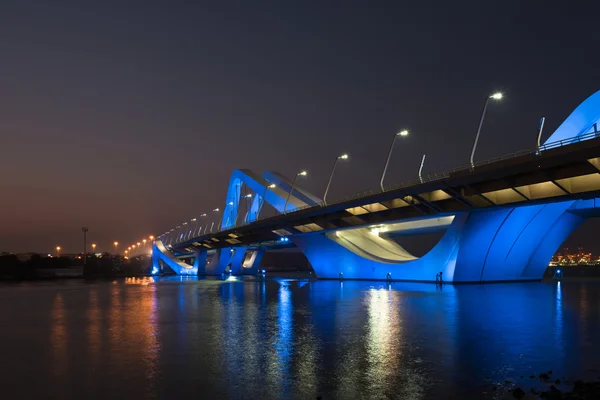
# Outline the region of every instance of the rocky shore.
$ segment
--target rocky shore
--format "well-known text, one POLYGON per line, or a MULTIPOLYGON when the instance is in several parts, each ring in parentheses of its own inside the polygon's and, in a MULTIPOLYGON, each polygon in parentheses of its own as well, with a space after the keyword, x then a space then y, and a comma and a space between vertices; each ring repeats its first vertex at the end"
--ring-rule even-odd
MULTIPOLYGON (((519 385, 507 379, 503 384, 496 384, 492 386, 491 391, 496 399, 521 399, 525 400, 534 399, 547 399, 551 400, 570 399, 600 399, 600 381, 593 381, 571 380, 564 378, 553 377, 552 370, 529 376, 530 385, 519 385)), ((526 379, 522 375, 521 378, 526 379)))

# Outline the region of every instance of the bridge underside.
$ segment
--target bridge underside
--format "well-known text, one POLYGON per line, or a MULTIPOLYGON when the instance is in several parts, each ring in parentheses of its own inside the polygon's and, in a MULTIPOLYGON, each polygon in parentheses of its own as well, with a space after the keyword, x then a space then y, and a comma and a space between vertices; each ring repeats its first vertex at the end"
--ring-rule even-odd
MULTIPOLYGON (((427 281, 433 282, 437 273, 442 272, 445 282, 478 282, 540 280, 551 258, 563 241, 587 218, 598 215, 600 199, 572 200, 553 203, 501 208, 490 210, 481 209, 433 219, 424 219, 407 222, 379 225, 370 229, 364 228, 341 230, 327 233, 319 232, 291 236, 291 242, 302 251, 311 264, 318 278, 331 279, 357 279, 427 281), (419 258, 413 256, 391 239, 392 235, 417 233, 430 230, 440 226, 446 230, 443 237, 427 254, 419 258)), ((192 264, 183 263, 158 241, 153 248, 153 258, 156 266, 160 260, 178 274, 219 275, 223 273, 242 274, 255 274, 265 249, 249 249, 245 247, 229 247, 210 251, 212 256, 207 264, 207 251, 200 251, 194 255, 192 264)))

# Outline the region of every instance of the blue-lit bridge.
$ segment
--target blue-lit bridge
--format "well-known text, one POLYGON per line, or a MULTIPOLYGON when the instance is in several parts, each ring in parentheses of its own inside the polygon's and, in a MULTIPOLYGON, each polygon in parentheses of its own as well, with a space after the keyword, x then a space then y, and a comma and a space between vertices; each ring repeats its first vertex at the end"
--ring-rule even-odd
POLYGON ((318 278, 435 281, 436 274, 441 271, 445 282, 470 282, 524 280, 539 280, 560 244, 587 218, 600 216, 600 133, 596 127, 600 120, 600 90, 579 105, 543 145, 535 149, 438 174, 433 174, 381 190, 368 191, 342 201, 327 204, 280 174, 269 172, 259 175, 247 170, 236 170, 232 175, 219 223, 204 223, 201 217, 158 236, 153 244, 152 257, 154 270, 169 268, 178 274, 206 275, 237 274, 256 274, 265 250, 295 247, 304 253, 318 278), (422 234, 445 231, 437 244, 423 257, 415 257, 392 239, 397 236, 422 234), (266 218, 259 218, 266 202, 279 214, 266 218), (248 204, 246 213, 241 213, 243 201, 248 204))

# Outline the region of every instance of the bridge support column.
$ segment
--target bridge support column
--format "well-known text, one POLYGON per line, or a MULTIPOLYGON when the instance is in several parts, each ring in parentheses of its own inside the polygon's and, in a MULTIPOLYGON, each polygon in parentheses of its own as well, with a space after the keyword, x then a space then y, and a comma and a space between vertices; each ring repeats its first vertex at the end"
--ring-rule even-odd
POLYGON ((196 270, 198 276, 204 276, 206 272, 207 251, 205 250, 199 250, 196 254, 194 261, 193 266, 196 270))
POLYGON ((585 219, 569 210, 575 201, 560 202, 518 207, 497 208, 490 210, 479 210, 457 214, 442 239, 423 257, 411 260, 397 260, 377 259, 370 255, 368 246, 372 246, 367 240, 349 245, 320 233, 292 236, 292 242, 303 251, 319 278, 336 279, 342 274, 345 279, 373 279, 384 280, 390 274, 391 280, 434 281, 436 274, 442 271, 444 282, 474 282, 540 280, 553 255, 565 238, 585 219))
POLYGON ((231 263, 231 270, 233 275, 255 275, 262 259, 264 253, 264 249, 249 249, 244 247, 235 248, 231 263))
POLYGON ((227 268, 231 263, 234 252, 232 248, 220 248, 222 249, 217 249, 215 254, 208 265, 206 264, 205 275, 213 275, 217 276, 223 274, 227 268))
POLYGON ((152 273, 156 274, 160 272, 160 260, 174 272, 179 275, 197 275, 197 269, 193 266, 186 263, 176 258, 172 252, 166 248, 160 240, 155 240, 152 249, 152 263, 153 269, 152 273))

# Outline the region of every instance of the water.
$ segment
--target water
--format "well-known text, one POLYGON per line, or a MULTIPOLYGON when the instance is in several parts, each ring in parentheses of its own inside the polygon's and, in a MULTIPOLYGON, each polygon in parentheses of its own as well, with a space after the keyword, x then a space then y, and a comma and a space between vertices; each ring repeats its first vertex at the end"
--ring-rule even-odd
POLYGON ((311 399, 422 398, 499 398, 490 386, 507 379, 524 386, 535 382, 527 377, 551 369, 554 376, 599 376, 600 283, 540 283, 445 286, 442 291, 429 284, 398 283, 277 280, 182 280, 178 277, 169 279, 134 279, 87 283, 80 281, 0 285, 0 385, 3 398, 158 398, 311 399))

